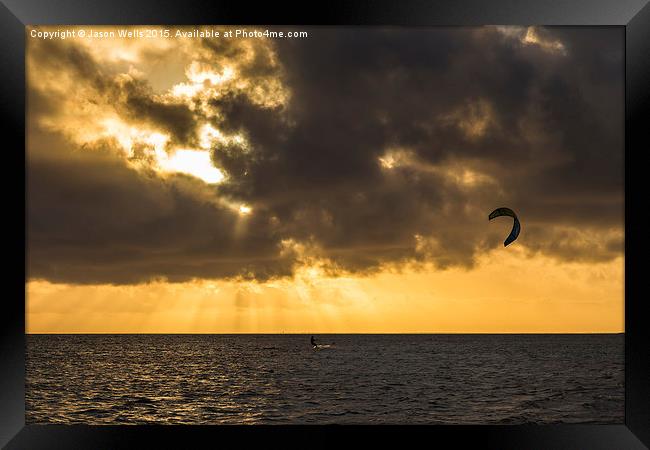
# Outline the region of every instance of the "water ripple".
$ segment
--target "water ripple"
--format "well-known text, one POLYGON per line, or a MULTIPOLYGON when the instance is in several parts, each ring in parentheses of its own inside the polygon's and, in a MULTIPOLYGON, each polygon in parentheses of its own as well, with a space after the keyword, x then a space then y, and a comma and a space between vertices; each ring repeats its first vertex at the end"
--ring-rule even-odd
POLYGON ((327 340, 337 343, 333 348, 314 352, 307 336, 289 335, 33 335, 27 336, 26 421, 32 423, 141 424, 147 423, 182 424, 385 423, 467 424, 584 423, 623 423, 623 335, 329 335, 327 340))

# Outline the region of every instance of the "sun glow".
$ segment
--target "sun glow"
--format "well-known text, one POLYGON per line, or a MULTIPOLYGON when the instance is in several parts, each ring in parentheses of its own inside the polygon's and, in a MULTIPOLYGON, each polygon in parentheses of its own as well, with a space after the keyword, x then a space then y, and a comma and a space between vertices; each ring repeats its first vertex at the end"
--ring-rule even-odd
POLYGON ((621 332, 624 328, 620 288, 623 272, 622 258, 594 265, 577 262, 558 265, 549 258, 528 259, 524 251, 506 252, 496 250, 482 256, 472 272, 457 268, 441 271, 404 268, 398 273, 389 269, 365 275, 328 274, 319 261, 305 261, 297 266, 293 277, 257 282, 237 279, 223 280, 195 280, 179 283, 156 281, 134 285, 70 285, 34 280, 27 283, 27 329, 28 333, 51 332, 209 333, 348 332, 429 332, 447 333, 470 332, 621 332), (545 283, 539 283, 540 273, 544 273, 545 283))
MULTIPOLYGON (((177 149, 170 156, 166 149, 169 142, 169 135, 158 132, 142 129, 134 126, 130 126, 116 119, 110 118, 102 122, 104 128, 103 137, 112 137, 117 140, 125 153, 131 160, 132 165, 136 166, 143 163, 152 166, 154 170, 165 173, 184 173, 198 178, 209 184, 220 183, 225 177, 224 173, 213 165, 208 151, 209 145, 200 145, 207 150, 183 149, 177 149), (139 147, 141 154, 137 154, 135 149, 139 147)), ((210 127, 212 139, 223 140, 224 138, 218 130, 210 127)), ((202 141, 209 138, 202 137, 202 141)))
POLYGON ((196 177, 210 184, 219 183, 225 178, 223 172, 217 168, 213 166, 208 152, 200 150, 180 149, 175 151, 171 157, 159 161, 160 166, 165 170, 169 172, 179 172, 188 174, 196 177))

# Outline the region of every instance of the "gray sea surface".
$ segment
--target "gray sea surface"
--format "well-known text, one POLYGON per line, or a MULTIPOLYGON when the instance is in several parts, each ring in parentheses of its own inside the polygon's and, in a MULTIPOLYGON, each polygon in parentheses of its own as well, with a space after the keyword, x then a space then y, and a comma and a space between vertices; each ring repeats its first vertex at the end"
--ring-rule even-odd
POLYGON ((311 348, 309 335, 27 335, 26 423, 102 424, 434 424, 624 423, 624 335, 353 335, 315 335, 316 341, 330 347, 311 348))

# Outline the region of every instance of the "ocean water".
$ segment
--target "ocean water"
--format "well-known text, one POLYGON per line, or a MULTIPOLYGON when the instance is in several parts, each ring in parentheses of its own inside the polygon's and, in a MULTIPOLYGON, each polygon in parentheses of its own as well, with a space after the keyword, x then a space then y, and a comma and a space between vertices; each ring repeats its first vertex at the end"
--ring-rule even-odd
POLYGON ((316 340, 331 347, 313 350, 306 335, 27 335, 26 423, 145 424, 413 424, 624 423, 624 335, 316 335, 316 340))

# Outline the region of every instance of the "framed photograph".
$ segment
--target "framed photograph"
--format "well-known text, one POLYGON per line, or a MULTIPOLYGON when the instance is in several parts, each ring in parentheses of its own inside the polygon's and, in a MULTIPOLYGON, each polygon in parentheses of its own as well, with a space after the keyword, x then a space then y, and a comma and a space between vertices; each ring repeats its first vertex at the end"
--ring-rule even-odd
POLYGON ((295 436, 331 446, 356 433, 371 443, 402 443, 407 437, 500 449, 643 449, 650 444, 650 381, 641 253, 646 245, 638 206, 646 152, 650 37, 650 7, 644 2, 443 2, 331 2, 321 5, 246 5, 227 2, 114 2, 103 4, 11 0, 2 5, 2 108, 9 159, 5 189, 12 201, 7 242, 24 266, 11 261, 3 312, 0 443, 8 449, 77 448, 192 447, 229 438, 285 442, 295 436))

